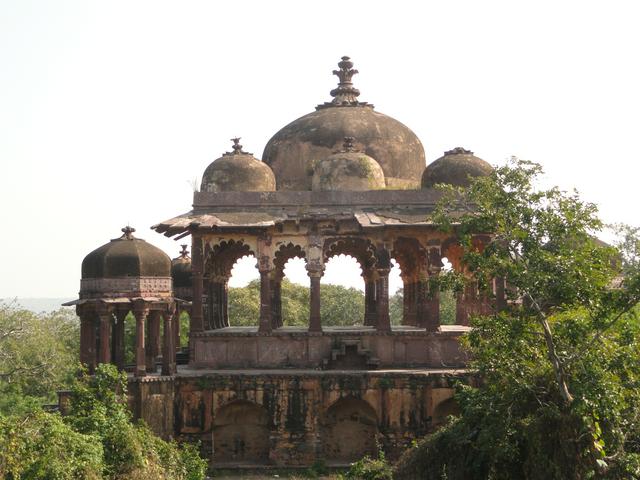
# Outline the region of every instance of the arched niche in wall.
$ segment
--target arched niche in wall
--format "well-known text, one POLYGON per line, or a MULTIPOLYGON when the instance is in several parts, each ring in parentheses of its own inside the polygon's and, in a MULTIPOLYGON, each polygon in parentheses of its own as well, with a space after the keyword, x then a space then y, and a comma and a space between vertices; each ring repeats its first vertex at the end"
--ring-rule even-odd
POLYGON ((321 422, 322 447, 324 456, 327 462, 335 464, 346 464, 359 459, 366 455, 375 455, 376 451, 377 417, 376 413, 372 406, 364 400, 349 396, 338 400, 328 408, 322 417, 321 422))
POLYGON ((213 423, 213 459, 215 464, 266 464, 269 460, 269 443, 270 425, 268 411, 263 407, 250 401, 236 400, 221 407, 216 411, 213 423))

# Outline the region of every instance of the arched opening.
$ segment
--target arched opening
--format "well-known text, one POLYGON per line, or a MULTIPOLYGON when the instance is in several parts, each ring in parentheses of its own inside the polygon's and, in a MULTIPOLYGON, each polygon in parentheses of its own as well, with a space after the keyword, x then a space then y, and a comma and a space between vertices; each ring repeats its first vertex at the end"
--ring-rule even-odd
POLYGON ((326 240, 323 251, 325 270, 322 280, 324 287, 321 291, 321 308, 324 325, 342 326, 358 325, 375 326, 377 322, 376 289, 377 274, 375 268, 377 260, 375 247, 366 238, 331 238, 326 240), (346 299, 336 305, 336 300, 341 297, 346 299))
POLYGON ((204 290, 203 313, 205 329, 212 330, 231 326, 250 326, 257 325, 258 314, 254 312, 255 304, 259 304, 259 300, 255 300, 256 296, 253 292, 255 288, 259 289, 259 281, 250 281, 246 284, 247 280, 251 278, 251 272, 257 272, 255 255, 249 246, 242 241, 226 240, 212 247, 207 246, 204 273, 204 290), (245 286, 236 287, 231 296, 229 290, 232 277, 236 279, 243 278, 245 286), (239 270, 246 270, 246 272, 239 272, 239 270))
POLYGON ((341 253, 329 257, 325 264, 325 271, 321 281, 320 295, 321 299, 321 314, 323 326, 354 326, 363 324, 365 313, 365 281, 363 277, 363 271, 357 259, 348 254, 341 253))
POLYGON ((266 464, 269 459, 269 441, 270 425, 268 413, 264 407, 248 401, 236 400, 223 406, 216 411, 213 423, 213 459, 216 464, 232 463, 237 464, 266 464))
POLYGON ((439 403, 435 408, 432 417, 432 422, 434 427, 438 427, 446 423, 448 417, 454 415, 460 415, 460 409, 457 403, 453 397, 451 397, 439 403))
MULTIPOLYGON (((452 325, 456 324, 457 306, 457 301, 458 295, 451 287, 446 289, 441 289, 439 293, 439 307, 440 323, 443 325, 452 325)), ((447 257, 443 257, 441 260, 443 266, 441 270, 445 274, 452 271, 453 266, 447 257)))
POLYGON ((276 251, 274 261, 274 269, 271 280, 272 296, 272 323, 274 329, 284 326, 307 326, 309 322, 309 281, 306 271, 306 253, 302 247, 291 243, 282 246, 276 251))
POLYGON ((260 312, 260 282, 258 269, 256 268, 257 261, 254 255, 247 255, 238 259, 231 268, 228 283, 228 303, 227 308, 228 322, 228 326, 236 327, 257 326, 260 312))
POLYGON ((364 400, 349 396, 337 400, 323 415, 321 423, 322 445, 324 455, 326 460, 333 463, 350 463, 367 455, 374 456, 376 451, 377 417, 375 410, 364 400))
POLYGON ((411 325, 416 323, 407 320, 408 316, 413 305, 411 303, 411 291, 410 287, 405 291, 405 286, 408 283, 402 277, 402 270, 399 262, 394 257, 391 260, 392 267, 389 273, 389 310, 390 320, 392 325, 411 325), (405 296, 407 294, 410 296, 405 296))

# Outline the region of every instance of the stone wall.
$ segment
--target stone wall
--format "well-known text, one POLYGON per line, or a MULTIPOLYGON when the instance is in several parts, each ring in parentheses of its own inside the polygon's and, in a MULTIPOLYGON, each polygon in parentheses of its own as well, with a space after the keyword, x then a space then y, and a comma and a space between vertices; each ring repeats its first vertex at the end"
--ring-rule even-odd
POLYGON ((404 331, 380 332, 373 330, 354 333, 325 331, 321 333, 277 331, 267 334, 261 334, 254 331, 243 333, 235 331, 218 330, 191 334, 191 366, 197 368, 325 368, 328 361, 346 343, 356 343, 359 350, 381 368, 410 368, 414 367, 443 368, 463 367, 467 359, 460 346, 459 339, 465 329, 444 332, 404 331))
POLYGON ((456 409, 452 399, 454 380, 470 381, 463 372, 423 371, 392 372, 300 371, 211 372, 192 370, 175 377, 149 377, 145 379, 132 379, 131 389, 134 411, 162 436, 201 442, 203 454, 218 466, 264 465, 289 466, 308 466, 318 459, 334 465, 346 464, 368 453, 375 454, 376 444, 380 444, 390 458, 395 458, 416 439, 421 437, 443 421, 443 415, 456 409))

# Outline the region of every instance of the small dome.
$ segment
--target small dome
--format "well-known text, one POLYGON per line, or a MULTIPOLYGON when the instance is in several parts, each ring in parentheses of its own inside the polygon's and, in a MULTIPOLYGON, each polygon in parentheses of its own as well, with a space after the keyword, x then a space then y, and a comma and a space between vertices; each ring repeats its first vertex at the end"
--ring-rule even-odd
POLYGON ((136 230, 128 226, 122 229, 123 235, 98 248, 87 255, 82 262, 82 279, 97 278, 140 277, 171 277, 171 260, 163 251, 141 239, 135 238, 132 233, 136 230))
POLYGON ((444 155, 427 166, 422 176, 422 188, 431 188, 435 185, 440 183, 466 187, 470 184, 470 177, 472 178, 489 175, 492 172, 493 168, 489 163, 473 155, 473 152, 460 147, 445 152, 444 155))
POLYGON ((275 191, 275 177, 270 167, 256 158, 251 154, 242 151, 242 147, 239 143, 240 138, 234 138, 233 152, 228 152, 210 164, 204 172, 201 187, 201 192, 248 191, 275 191))
POLYGON ((357 100, 361 92, 352 85, 352 76, 357 73, 349 57, 343 57, 338 65, 339 69, 333 72, 340 80, 337 88, 331 91, 333 100, 317 106, 315 111, 295 120, 284 127, 273 136, 266 145, 262 158, 273 170, 279 190, 312 190, 313 166, 341 147, 344 137, 351 136, 357 139, 359 148, 366 154, 374 158, 383 170, 387 187, 395 188, 418 187, 425 164, 424 149, 419 139, 408 127, 391 117, 375 111, 373 105, 357 100))
POLYGON ((345 137, 344 145, 342 150, 331 155, 315 164, 312 180, 312 191, 319 191, 337 190, 346 191, 357 191, 381 189, 385 188, 385 178, 382 168, 375 159, 361 152, 356 151, 353 145, 354 137, 345 137))
POLYGON ((192 282, 191 259, 189 256, 187 249, 187 245, 181 245, 182 249, 179 256, 171 260, 171 273, 174 288, 192 288, 192 282))

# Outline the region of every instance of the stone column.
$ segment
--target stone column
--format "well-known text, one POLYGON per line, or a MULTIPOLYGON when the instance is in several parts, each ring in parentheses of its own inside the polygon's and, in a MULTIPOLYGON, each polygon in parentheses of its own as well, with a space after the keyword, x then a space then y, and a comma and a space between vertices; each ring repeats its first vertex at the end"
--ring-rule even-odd
POLYGON ((208 290, 209 312, 209 316, 210 324, 208 325, 208 329, 218 329, 224 327, 224 279, 218 276, 211 277, 208 290))
POLYGON ((281 291, 282 273, 275 269, 272 274, 271 285, 271 289, 272 295, 271 299, 272 315, 272 328, 276 329, 283 326, 282 312, 281 291))
POLYGON ((125 320, 129 310, 117 310, 115 313, 115 320, 113 332, 113 360, 118 369, 123 370, 125 366, 125 320))
POLYGON ((365 286, 365 307, 364 326, 375 326, 377 317, 376 310, 376 275, 374 271, 370 271, 363 275, 365 286))
POLYGON ((96 352, 95 348, 96 344, 94 317, 93 312, 77 307, 76 311, 80 319, 80 362, 87 366, 89 372, 93 374, 96 364, 96 352))
POLYGON ((437 284, 437 278, 443 266, 441 255, 441 251, 439 246, 432 246, 428 251, 428 266, 427 264, 428 277, 421 278, 420 283, 420 302, 422 305, 421 313, 422 321, 422 326, 428 331, 436 332, 440 326, 440 296, 439 287, 437 284))
POLYGON ((417 324, 416 319, 416 280, 413 275, 409 276, 402 276, 403 280, 403 315, 402 324, 414 326, 417 324))
POLYGON ((272 308, 271 301, 272 297, 271 284, 271 278, 272 268, 269 257, 260 257, 258 265, 260 276, 260 310, 259 327, 258 331, 261 333, 270 333, 272 330, 272 308))
POLYGON ((180 350, 180 318, 184 309, 182 308, 176 308, 174 312, 174 318, 172 322, 172 326, 174 333, 174 346, 177 352, 180 350))
POLYGON ((391 330, 389 311, 389 287, 388 280, 390 268, 377 268, 378 278, 376 284, 376 291, 377 303, 376 307, 377 311, 377 315, 376 330, 385 332, 391 330))
POLYGON ((148 326, 146 350, 145 360, 147 373, 155 373, 156 369, 156 361, 160 353, 160 345, 161 341, 160 334, 160 319, 163 312, 156 310, 152 310, 148 316, 148 326))
POLYGON ((320 282, 324 272, 323 266, 307 264, 307 271, 310 278, 310 307, 309 328, 309 332, 322 332, 321 317, 320 283, 320 282))
POLYGON ((138 377, 146 376, 145 349, 145 324, 149 311, 148 307, 143 303, 135 306, 134 309, 134 314, 136 321, 136 338, 135 361, 135 376, 138 377))
POLYGON ((222 328, 229 327, 228 299, 229 285, 228 287, 229 278, 225 277, 221 290, 222 306, 222 328))
POLYGON ((175 316, 175 305, 171 304, 162 314, 164 320, 163 341, 162 371, 162 375, 174 375, 176 372, 176 352, 174 344, 174 337, 173 320, 175 316))
POLYGON ((193 294, 192 307, 190 319, 190 332, 199 332, 204 331, 202 298, 203 294, 203 275, 204 265, 202 241, 200 237, 193 235, 192 242, 192 250, 193 294))
POLYGON ((101 306, 98 311, 99 323, 99 342, 98 363, 111 363, 111 330, 112 316, 111 309, 106 306, 101 306))

